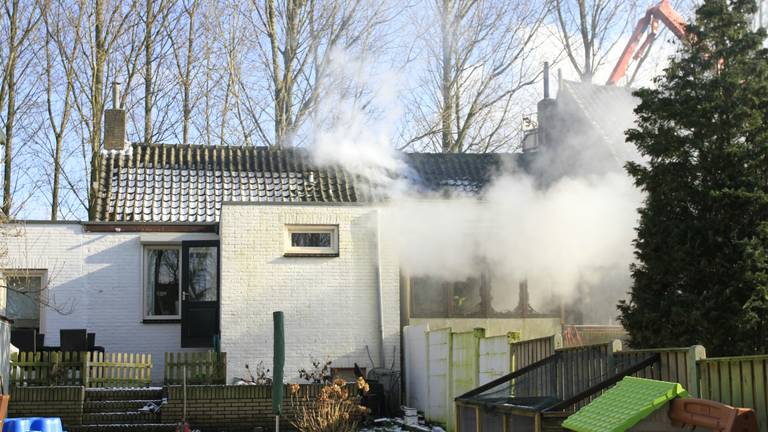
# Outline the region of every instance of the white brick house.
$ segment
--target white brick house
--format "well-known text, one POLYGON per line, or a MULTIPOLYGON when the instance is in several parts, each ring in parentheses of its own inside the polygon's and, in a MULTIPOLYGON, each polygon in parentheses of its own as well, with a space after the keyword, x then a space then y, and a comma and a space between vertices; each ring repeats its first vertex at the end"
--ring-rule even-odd
MULTIPOLYGON (((17 327, 31 327, 44 336, 43 346, 59 346, 60 329, 85 329, 96 334, 96 344, 112 352, 148 352, 154 356, 153 380, 163 379, 163 353, 218 348, 228 353, 228 379, 244 374, 244 365, 262 361, 271 368, 272 346, 272 311, 281 310, 285 313, 287 346, 286 379, 297 379, 298 368, 310 368, 312 358, 332 360, 335 367, 399 367, 400 328, 408 322, 408 302, 400 300, 403 289, 397 253, 379 233, 382 205, 359 180, 338 167, 314 167, 305 151, 134 144, 126 149, 103 153, 105 167, 94 222, 18 222, 6 225, 8 253, 1 269, 20 288, 41 289, 44 306, 21 303, 9 308, 17 327)), ((500 162, 500 155, 426 155, 409 155, 407 160, 425 184, 450 185, 469 192, 480 189, 500 162)))
MULTIPOLYGON (((228 353, 228 380, 243 374, 245 364, 272 363, 272 311, 284 311, 286 327, 286 380, 296 380, 299 368, 310 368, 312 359, 331 360, 336 368, 400 366, 400 330, 412 322, 465 328, 480 324, 502 332, 523 329, 525 337, 537 337, 556 329, 560 317, 550 314, 530 315, 527 303, 499 312, 491 302, 486 276, 439 287, 422 276, 417 282, 400 272, 401 264, 394 245, 380 231, 386 199, 358 177, 337 166, 317 166, 304 150, 186 145, 126 144, 119 134, 106 133, 94 219, 86 222, 18 222, 5 225, 8 254, 0 266, 7 280, 19 290, 42 296, 39 304, 9 293, 8 315, 15 320, 14 326, 44 335, 43 346, 59 347, 61 329, 84 329, 95 334, 95 344, 110 352, 142 352, 154 355, 153 381, 163 381, 163 353, 220 349, 228 353), (440 293, 435 305, 415 295, 419 283, 440 293), (457 292, 470 301, 454 305, 457 292)), ((403 154, 417 187, 439 192, 479 193, 491 180, 500 167, 520 155, 482 154, 403 154)), ((120 110, 107 110, 105 130, 120 130, 125 114, 120 110)))

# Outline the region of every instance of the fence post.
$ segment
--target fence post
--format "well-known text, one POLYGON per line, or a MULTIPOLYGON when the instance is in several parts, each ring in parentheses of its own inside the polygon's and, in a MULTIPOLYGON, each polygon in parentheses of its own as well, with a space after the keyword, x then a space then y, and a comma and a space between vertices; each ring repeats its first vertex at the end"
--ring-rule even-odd
POLYGON ((89 386, 89 374, 90 376, 89 370, 90 364, 89 360, 90 354, 89 352, 80 353, 82 357, 82 369, 81 373, 82 383, 83 387, 88 388, 89 386))
POLYGON ((622 343, 620 339, 615 339, 610 343, 607 355, 607 364, 608 370, 610 374, 614 374, 618 371, 615 370, 615 362, 614 353, 622 351, 622 343))
POLYGON ((553 334, 553 338, 554 350, 552 351, 563 348, 563 339, 562 334, 558 333, 554 335, 553 334))
POLYGON ((705 347, 701 345, 694 345, 689 348, 686 357, 687 378, 688 384, 688 391, 691 396, 696 397, 700 397, 700 386, 698 372, 697 361, 706 358, 706 354, 705 347))

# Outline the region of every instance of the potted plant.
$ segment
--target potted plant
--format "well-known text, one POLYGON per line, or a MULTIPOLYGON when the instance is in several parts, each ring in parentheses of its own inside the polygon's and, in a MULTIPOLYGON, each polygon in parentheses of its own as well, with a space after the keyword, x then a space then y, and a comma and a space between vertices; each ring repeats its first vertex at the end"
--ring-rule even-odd
POLYGON ((6 394, 3 379, 0 374, 0 429, 2 429, 2 426, 7 415, 8 407, 9 405, 10 395, 6 394))

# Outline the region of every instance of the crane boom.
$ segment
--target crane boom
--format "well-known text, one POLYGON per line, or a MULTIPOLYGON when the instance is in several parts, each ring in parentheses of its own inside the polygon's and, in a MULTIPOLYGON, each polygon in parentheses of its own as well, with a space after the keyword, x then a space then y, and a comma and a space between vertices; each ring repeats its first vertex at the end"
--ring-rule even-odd
POLYGON ((626 74, 629 64, 632 59, 640 59, 654 41, 658 33, 659 22, 663 23, 679 39, 684 40, 686 36, 686 21, 673 9, 668 0, 661 0, 658 4, 648 9, 645 14, 638 22, 624 50, 605 85, 616 85, 626 74), (645 39, 639 49, 636 48, 649 26, 651 28, 645 39))

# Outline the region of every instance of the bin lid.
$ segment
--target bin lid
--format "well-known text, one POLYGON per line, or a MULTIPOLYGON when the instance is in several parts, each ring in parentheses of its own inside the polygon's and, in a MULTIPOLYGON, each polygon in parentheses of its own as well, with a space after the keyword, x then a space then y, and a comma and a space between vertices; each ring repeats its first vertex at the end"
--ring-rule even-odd
POLYGON ((625 431, 645 418, 672 399, 687 396, 687 391, 678 383, 631 377, 625 377, 613 387, 587 405, 569 417, 563 422, 562 427, 579 432, 592 432, 603 431, 607 432, 620 431, 625 431))

